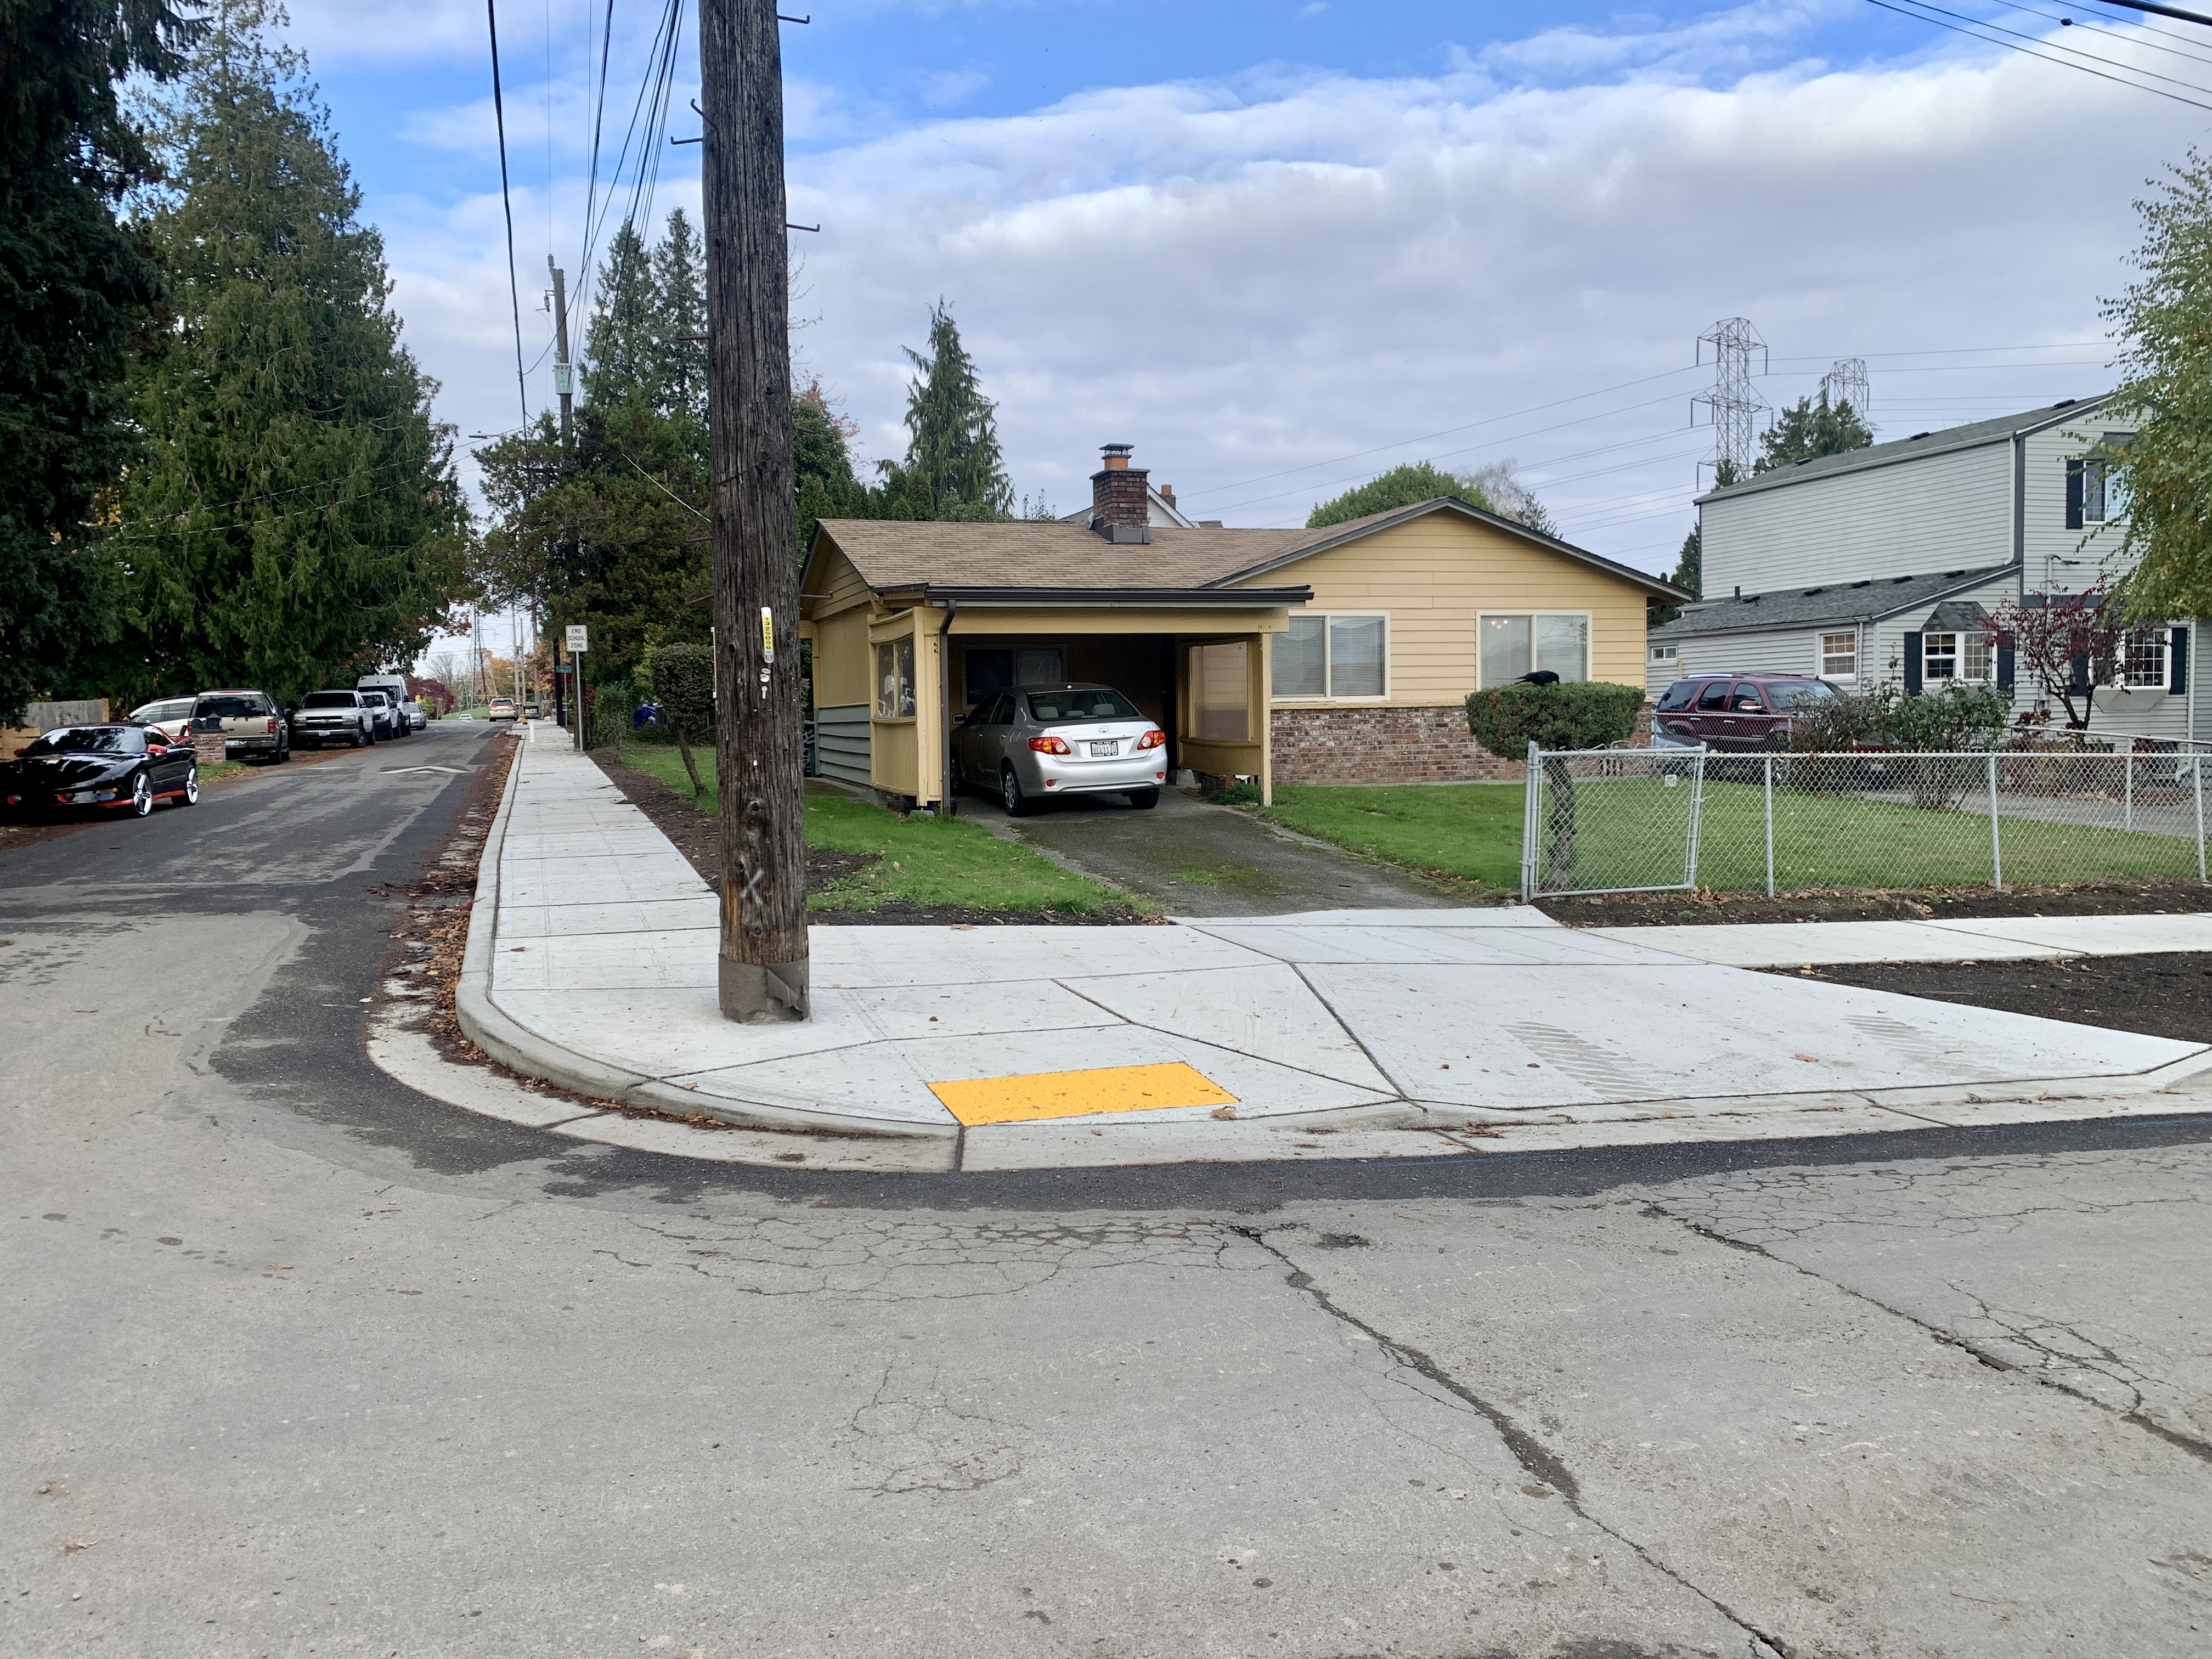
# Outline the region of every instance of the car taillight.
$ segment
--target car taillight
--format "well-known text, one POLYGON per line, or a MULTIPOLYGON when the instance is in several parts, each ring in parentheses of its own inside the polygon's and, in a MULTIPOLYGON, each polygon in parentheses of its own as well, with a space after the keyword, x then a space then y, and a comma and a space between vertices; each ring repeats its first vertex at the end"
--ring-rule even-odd
POLYGON ((277 721, 273 716, 266 720, 266 730, 270 734, 276 733, 277 730, 277 721))
POLYGON ((1166 741, 1164 732, 1158 728, 1153 728, 1143 733, 1136 746, 1139 750, 1147 750, 1162 746, 1166 741))
POLYGON ((1033 750, 1040 753, 1057 755, 1067 755, 1073 752, 1065 739, 1056 736, 1046 736, 1028 739, 1029 747, 1033 750))

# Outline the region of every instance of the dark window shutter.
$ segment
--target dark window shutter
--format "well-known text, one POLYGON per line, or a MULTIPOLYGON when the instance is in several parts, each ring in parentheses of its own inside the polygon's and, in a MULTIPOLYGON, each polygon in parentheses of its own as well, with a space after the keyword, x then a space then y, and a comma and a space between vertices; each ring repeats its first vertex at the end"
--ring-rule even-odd
POLYGON ((2016 683, 2015 651, 2011 644, 2000 644, 1996 649, 1996 684, 1999 690, 2008 694, 2014 690, 2016 683))
POLYGON ((2067 461, 2065 506, 2065 527, 2071 529, 2083 529, 2083 462, 2078 459, 2067 461))
POLYGON ((2188 657, 2190 641, 2190 629, 2185 626, 2176 626, 2170 630, 2168 670, 2170 695, 2182 695, 2188 691, 2188 657))
POLYGON ((1904 634, 1904 684, 1907 695, 1917 696, 1921 693, 1923 684, 1923 637, 1920 632, 1915 631, 1904 634))
POLYGON ((2086 695, 2090 690, 2089 678, 2090 669, 2089 653, 2085 651, 2074 653, 2070 659, 2069 692, 2077 696, 2086 695))

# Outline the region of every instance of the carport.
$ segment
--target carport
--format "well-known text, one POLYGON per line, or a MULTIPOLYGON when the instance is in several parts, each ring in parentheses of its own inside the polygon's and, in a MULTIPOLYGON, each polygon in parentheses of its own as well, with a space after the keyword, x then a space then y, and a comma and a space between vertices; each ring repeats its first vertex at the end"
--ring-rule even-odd
MULTIPOLYGON (((1119 689, 1170 734, 1169 763, 1221 779, 1254 779, 1264 793, 1272 785, 1267 693, 1272 640, 1286 630, 1288 613, 1308 598, 1307 589, 1079 589, 927 585, 910 592, 886 594, 867 619, 866 784, 888 795, 927 806, 944 800, 951 722, 985 698, 1012 684, 1097 681, 1119 689)), ((855 678, 834 648, 835 630, 816 628, 816 684, 834 690, 855 678)), ((862 782, 849 743, 840 769, 825 763, 829 775, 862 782)), ((851 704, 843 702, 832 720, 849 732, 851 704)))

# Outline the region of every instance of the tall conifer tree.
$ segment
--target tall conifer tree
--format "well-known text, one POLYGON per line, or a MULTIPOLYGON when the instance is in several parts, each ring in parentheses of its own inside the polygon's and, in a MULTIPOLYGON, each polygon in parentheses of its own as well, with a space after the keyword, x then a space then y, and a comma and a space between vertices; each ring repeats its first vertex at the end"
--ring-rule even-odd
POLYGON ((930 507, 926 516, 945 520, 999 520, 1011 517, 1014 497, 995 432, 994 404, 982 396, 977 374, 947 307, 941 299, 933 309, 927 356, 908 349, 906 353, 918 374, 910 384, 907 420, 911 442, 903 466, 884 469, 892 495, 915 495, 930 507))
POLYGON ((118 536, 126 622, 110 683, 135 695, 243 682, 287 697, 351 669, 413 658, 465 591, 466 515, 451 465, 451 431, 430 417, 431 383, 400 344, 380 235, 357 220, 359 199, 298 55, 272 42, 264 0, 224 0, 159 134, 169 178, 147 224, 171 276, 176 322, 166 351, 135 374, 136 413, 152 453, 125 483, 118 536))
POLYGON ((98 642, 111 624, 94 500, 137 452, 127 416, 126 364, 160 295, 159 272, 139 240, 117 224, 115 207, 126 191, 155 176, 153 156, 118 108, 116 84, 134 73, 158 82, 174 76, 198 25, 183 9, 163 0, 0 0, 0 724, 14 724, 28 700, 74 689, 69 678, 85 644, 98 642))

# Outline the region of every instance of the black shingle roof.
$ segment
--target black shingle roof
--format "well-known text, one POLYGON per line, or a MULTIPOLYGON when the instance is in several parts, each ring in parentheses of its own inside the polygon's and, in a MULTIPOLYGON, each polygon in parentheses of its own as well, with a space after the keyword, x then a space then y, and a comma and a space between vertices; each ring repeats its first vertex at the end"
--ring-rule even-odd
POLYGON ((1953 427, 1802 462, 1747 477, 1724 489, 1716 489, 1697 498, 1698 503, 1733 499, 1820 477, 1832 477, 1926 456, 2010 440, 2020 434, 2088 416, 2106 401, 2106 395, 2064 401, 2021 413, 1953 427))
POLYGON ((1684 607, 1681 616, 1650 633, 1651 641, 1726 633, 1778 630, 1871 621, 1936 602, 1954 592, 1971 589, 2017 568, 2009 562, 1939 573, 1838 583, 1706 601, 1684 607))

